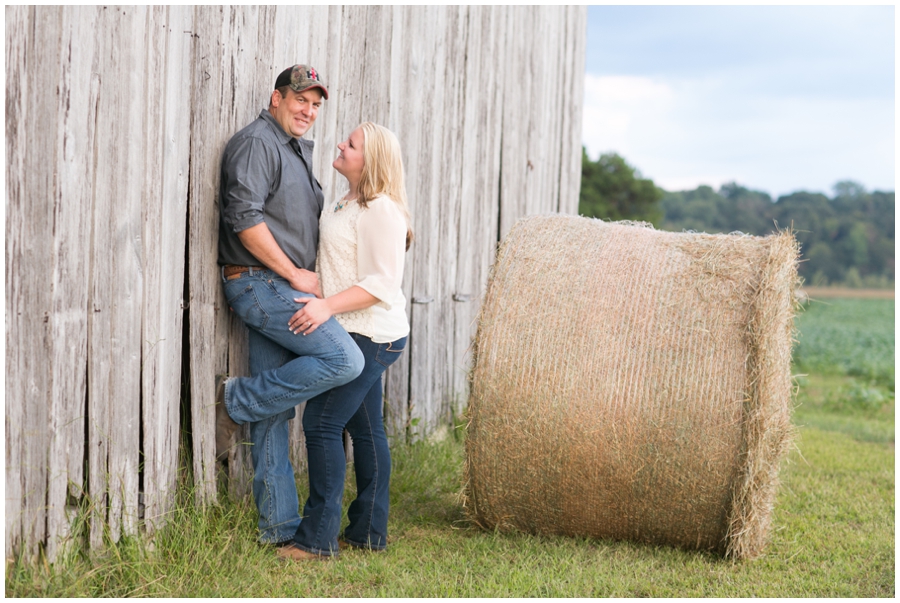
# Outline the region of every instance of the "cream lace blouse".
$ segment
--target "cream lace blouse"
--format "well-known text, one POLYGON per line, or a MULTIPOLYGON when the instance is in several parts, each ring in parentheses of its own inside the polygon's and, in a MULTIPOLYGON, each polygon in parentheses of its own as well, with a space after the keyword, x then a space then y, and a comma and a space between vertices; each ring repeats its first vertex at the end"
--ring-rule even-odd
POLYGON ((387 343, 408 335, 410 329, 406 314, 406 300, 401 289, 406 249, 407 222, 400 208, 389 197, 380 196, 370 201, 367 208, 361 208, 355 200, 338 202, 324 207, 321 215, 317 269, 324 296, 328 297, 356 285, 378 298, 379 302, 366 309, 336 314, 335 318, 348 332, 362 334, 377 343, 387 343))

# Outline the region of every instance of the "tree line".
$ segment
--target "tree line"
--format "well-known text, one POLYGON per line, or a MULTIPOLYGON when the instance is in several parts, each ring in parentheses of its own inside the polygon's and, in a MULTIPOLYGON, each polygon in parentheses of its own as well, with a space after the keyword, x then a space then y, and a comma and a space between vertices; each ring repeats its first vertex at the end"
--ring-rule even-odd
POLYGON ((632 220, 649 222, 659 229, 678 232, 686 230, 711 233, 741 232, 756 235, 767 235, 777 230, 792 229, 801 247, 800 275, 807 284, 818 286, 835 285, 854 287, 892 288, 894 281, 894 192, 869 191, 854 181, 841 181, 834 185, 832 198, 820 193, 796 192, 773 199, 770 195, 732 182, 722 186, 717 190, 705 185, 686 191, 664 191, 615 153, 604 154, 593 162, 583 150, 579 213, 584 216, 610 220, 632 220))

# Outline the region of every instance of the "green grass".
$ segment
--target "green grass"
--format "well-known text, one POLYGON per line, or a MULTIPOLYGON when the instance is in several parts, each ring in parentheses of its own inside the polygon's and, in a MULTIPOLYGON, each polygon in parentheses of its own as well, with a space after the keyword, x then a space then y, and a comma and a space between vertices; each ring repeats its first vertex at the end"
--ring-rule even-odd
POLYGON ((843 433, 859 441, 881 443, 895 443, 893 392, 884 387, 867 384, 856 378, 840 375, 813 375, 798 378, 797 406, 794 413, 794 424, 803 427, 814 427, 824 431, 843 433))
POLYGON ((337 561, 296 563, 277 560, 272 549, 255 544, 255 513, 249 501, 228 502, 205 512, 184 504, 151 547, 135 539, 109 547, 89 560, 78 553, 51 566, 7 566, 7 596, 155 596, 206 597, 296 596, 339 597, 674 596, 893 596, 894 590, 894 454, 890 445, 857 441, 848 435, 803 427, 798 445, 783 469, 771 540, 763 558, 734 564, 710 554, 637 544, 484 532, 466 524, 457 497, 463 453, 462 443, 452 438, 440 443, 398 448, 395 454, 390 546, 387 553, 345 552, 337 561))
MULTIPOLYGON (((273 549, 256 544, 256 513, 250 500, 230 501, 209 509, 196 509, 185 492, 168 526, 149 543, 133 538, 89 555, 75 551, 53 565, 16 562, 6 566, 6 596, 359 597, 653 596, 658 597, 892 597, 895 593, 894 528, 894 386, 846 371, 842 364, 822 364, 823 371, 801 378, 795 420, 800 435, 782 468, 769 545, 759 560, 733 563, 710 554, 631 543, 483 532, 466 522, 458 497, 464 452, 461 430, 441 442, 394 447, 389 550, 385 553, 345 552, 336 561, 295 563, 278 560, 273 549)), ((827 325, 813 307, 798 320, 806 343, 817 340, 816 325, 827 325)), ((810 346, 804 359, 823 356, 810 346)), ((857 328, 871 333, 871 326, 863 320, 857 328)), ((861 315, 880 313, 862 305, 861 315)))

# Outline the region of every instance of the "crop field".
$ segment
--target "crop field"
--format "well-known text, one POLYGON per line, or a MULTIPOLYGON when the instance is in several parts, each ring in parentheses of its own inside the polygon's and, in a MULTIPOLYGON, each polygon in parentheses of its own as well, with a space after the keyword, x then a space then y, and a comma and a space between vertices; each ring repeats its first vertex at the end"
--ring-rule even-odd
MULTIPOLYGON (((758 560, 736 563, 708 553, 642 544, 480 531, 467 520, 459 500, 465 436, 462 424, 442 441, 394 445, 389 546, 387 553, 345 552, 332 562, 285 562, 256 541, 256 513, 251 500, 230 501, 204 510, 194 506, 190 492, 183 487, 169 526, 156 535, 151 543, 135 537, 90 553, 73 549, 55 564, 8 561, 6 569, 6 595, 54 597, 448 597, 895 597, 895 509, 893 299, 829 299, 808 304, 796 321, 799 329, 795 373, 799 373, 796 411, 797 439, 782 468, 769 545, 758 560)), ((349 474, 345 506, 355 489, 349 474)), ((305 475, 298 479, 302 498, 306 490, 305 475)))
POLYGON ((894 374, 894 301, 885 299, 853 299, 837 298, 817 300, 813 299, 799 315, 797 321, 799 335, 794 354, 796 369, 805 372, 854 376, 893 390, 894 374))

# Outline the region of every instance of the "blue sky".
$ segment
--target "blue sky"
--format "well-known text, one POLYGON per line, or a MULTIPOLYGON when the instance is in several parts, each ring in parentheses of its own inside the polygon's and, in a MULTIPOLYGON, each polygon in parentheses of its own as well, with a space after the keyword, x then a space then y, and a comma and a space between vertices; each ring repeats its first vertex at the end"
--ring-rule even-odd
POLYGON ((836 181, 853 179, 871 190, 894 190, 895 142, 894 130, 895 10, 893 6, 590 6, 588 12, 583 141, 592 160, 604 152, 616 151, 648 178, 667 190, 687 190, 704 183, 716 188, 729 180, 776 197, 799 190, 831 193, 836 181))

